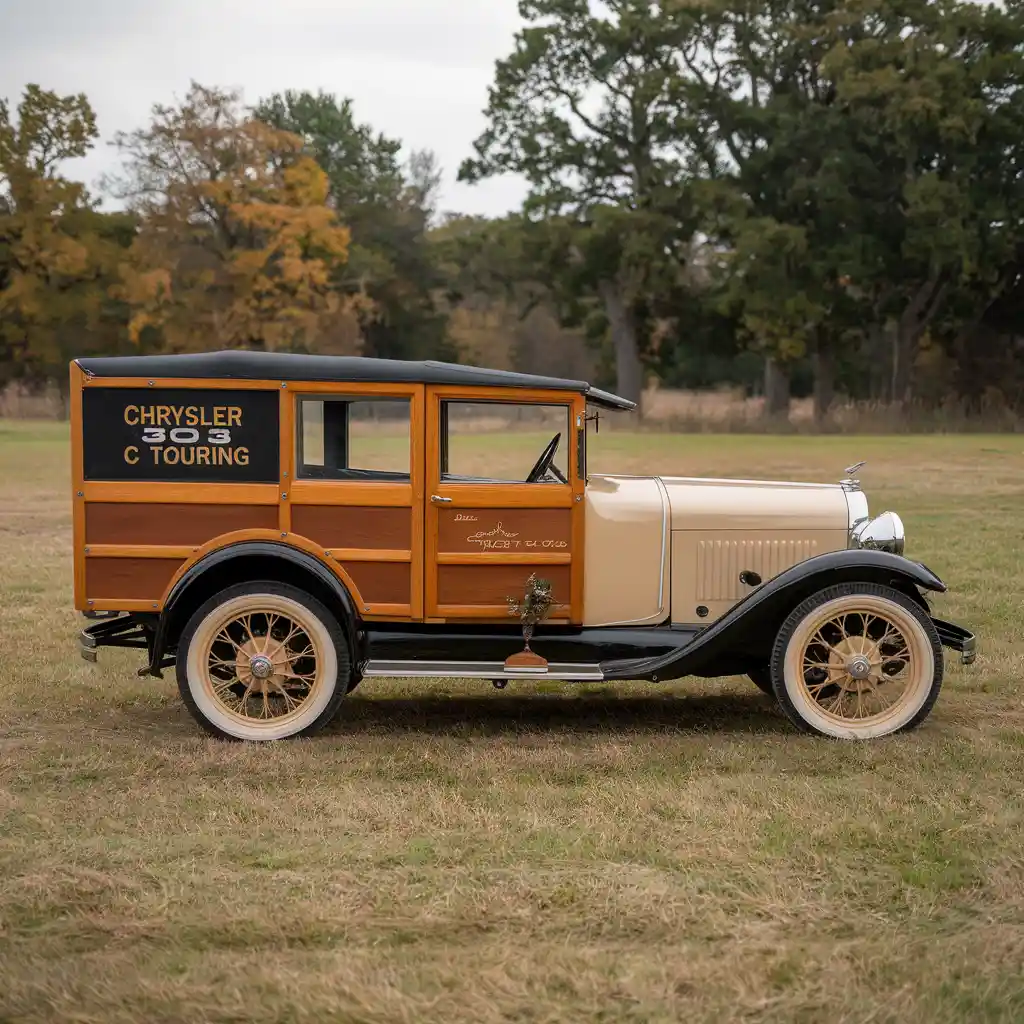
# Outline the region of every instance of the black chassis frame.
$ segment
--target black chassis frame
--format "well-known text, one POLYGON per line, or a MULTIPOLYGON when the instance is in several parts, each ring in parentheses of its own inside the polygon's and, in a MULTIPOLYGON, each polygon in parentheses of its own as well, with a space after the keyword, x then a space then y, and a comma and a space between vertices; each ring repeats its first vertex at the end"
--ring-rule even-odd
MULTIPOLYGON (((944 593, 947 585, 925 565, 890 553, 865 549, 850 549, 818 555, 803 561, 756 587, 714 623, 705 626, 667 624, 643 627, 587 627, 550 625, 537 627, 531 646, 551 662, 599 664, 604 681, 631 680, 667 681, 687 676, 711 677, 744 674, 766 665, 780 626, 792 610, 814 592, 840 583, 872 583, 893 587, 919 604, 932 618, 943 646, 959 652, 964 665, 976 659, 976 638, 968 629, 932 616, 924 591, 944 593)), ((175 665, 178 640, 190 616, 208 598, 232 584, 267 580, 292 584, 315 596, 339 618, 354 656, 354 686, 369 659, 441 661, 456 667, 459 663, 502 660, 523 647, 519 626, 368 623, 362 620, 352 598, 338 578, 319 559, 280 542, 240 542, 212 552, 189 569, 173 588, 161 613, 85 613, 100 620, 79 634, 83 657, 95 661, 97 648, 107 646, 146 649, 149 663, 138 674, 162 677, 162 670, 175 665)))

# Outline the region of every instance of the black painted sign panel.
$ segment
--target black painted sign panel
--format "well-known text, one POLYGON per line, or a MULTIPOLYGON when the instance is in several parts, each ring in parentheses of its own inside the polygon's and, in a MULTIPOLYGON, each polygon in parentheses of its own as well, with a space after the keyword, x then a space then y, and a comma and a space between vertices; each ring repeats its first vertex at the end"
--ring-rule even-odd
POLYGON ((245 483, 277 483, 279 479, 280 448, 278 391, 200 389, 110 388, 89 386, 83 390, 83 440, 85 480, 245 483))

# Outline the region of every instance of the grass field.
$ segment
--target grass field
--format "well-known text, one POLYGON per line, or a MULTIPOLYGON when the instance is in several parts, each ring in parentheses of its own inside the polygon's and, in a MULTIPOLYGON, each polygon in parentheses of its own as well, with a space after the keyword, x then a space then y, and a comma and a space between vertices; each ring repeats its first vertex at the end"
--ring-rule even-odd
POLYGON ((747 680, 599 689, 514 686, 500 694, 486 685, 368 682, 349 701, 341 720, 319 739, 257 748, 206 741, 183 709, 173 680, 137 679, 138 656, 103 651, 97 667, 79 659, 72 602, 67 437, 59 424, 0 423, 0 1022, 479 1022, 626 1021, 931 1022, 1024 1020, 1024 615, 1024 437, 827 438, 600 434, 591 469, 833 480, 858 458, 873 512, 892 507, 905 518, 909 556, 924 561, 951 585, 935 610, 978 631, 981 654, 970 670, 951 662, 933 717, 916 733, 856 747, 799 735, 747 680))

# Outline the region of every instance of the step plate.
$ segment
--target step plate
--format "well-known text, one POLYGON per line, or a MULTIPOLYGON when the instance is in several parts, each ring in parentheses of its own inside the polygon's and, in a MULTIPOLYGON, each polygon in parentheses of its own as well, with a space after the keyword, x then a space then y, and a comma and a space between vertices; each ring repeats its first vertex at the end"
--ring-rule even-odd
POLYGON ((602 681, 604 677, 599 664, 549 663, 546 669, 522 668, 506 668, 503 662, 451 662, 408 660, 369 660, 362 669, 363 678, 380 677, 426 678, 477 678, 494 680, 501 679, 547 679, 569 681, 602 681))

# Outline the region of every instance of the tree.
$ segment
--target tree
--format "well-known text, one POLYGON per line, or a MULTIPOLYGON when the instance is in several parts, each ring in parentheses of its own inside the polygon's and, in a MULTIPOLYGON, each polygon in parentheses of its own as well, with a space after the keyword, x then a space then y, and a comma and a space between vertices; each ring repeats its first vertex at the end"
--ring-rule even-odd
POLYGON ((576 307, 597 300, 614 347, 617 387, 624 396, 639 402, 643 384, 644 308, 665 286, 677 283, 700 218, 694 198, 693 171, 699 146, 699 128, 678 70, 677 54, 689 35, 693 19, 644 0, 624 0, 593 10, 588 0, 520 0, 519 13, 530 24, 517 34, 514 53, 498 62, 486 112, 489 126, 475 144, 476 156, 463 164, 459 177, 467 182, 510 171, 524 176, 529 184, 526 217, 550 231, 544 244, 549 260, 536 277, 549 280, 576 307))
POLYGON ((328 178, 312 158, 304 154, 302 139, 252 118, 244 111, 238 94, 193 83, 184 101, 176 107, 155 106, 150 126, 115 139, 126 160, 125 174, 109 184, 141 219, 140 231, 123 270, 122 296, 132 308, 131 333, 136 341, 155 330, 172 350, 197 350, 218 346, 274 349, 353 348, 358 333, 351 319, 355 300, 343 301, 331 282, 348 255, 349 233, 328 203, 328 178))
POLYGON ((255 107, 255 116, 269 125, 301 137, 308 152, 328 176, 330 201, 352 233, 349 259, 336 281, 347 294, 367 294, 373 306, 361 320, 367 354, 383 357, 414 358, 443 358, 454 355, 447 341, 445 319, 437 307, 436 296, 443 283, 426 236, 439 180, 434 156, 428 152, 413 152, 405 166, 399 160, 401 144, 357 122, 350 99, 340 101, 332 94, 289 91, 266 98, 255 107))
POLYGON ((85 95, 62 96, 29 84, 14 115, 6 102, 0 100, 0 384, 16 378, 35 386, 56 378, 63 396, 67 390, 67 365, 71 358, 90 352, 114 351, 125 342, 123 312, 109 293, 119 254, 130 240, 132 225, 124 216, 97 213, 84 187, 59 175, 62 162, 86 154, 97 135, 95 117, 85 95))
POLYGON ((1022 35, 1012 13, 949 0, 766 0, 689 5, 701 28, 683 57, 713 128, 714 152, 736 194, 720 236, 731 248, 736 300, 743 307, 745 327, 772 360, 784 362, 809 353, 816 361, 816 403, 820 415, 830 400, 836 355, 855 338, 865 350, 875 393, 899 400, 909 395, 917 343, 953 309, 952 299, 966 290, 974 292, 984 308, 1005 285, 1015 237, 1020 238, 1019 189, 1006 158, 1021 121, 1012 126, 1009 111, 1020 106, 1022 35))

